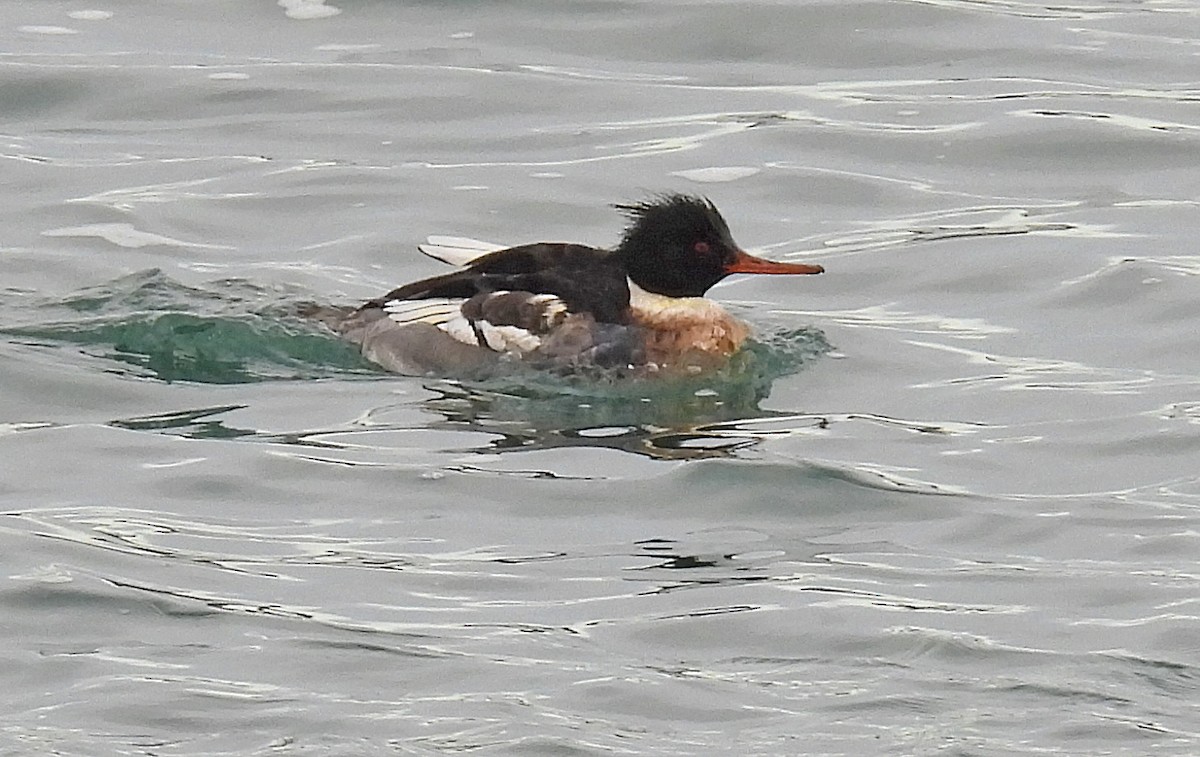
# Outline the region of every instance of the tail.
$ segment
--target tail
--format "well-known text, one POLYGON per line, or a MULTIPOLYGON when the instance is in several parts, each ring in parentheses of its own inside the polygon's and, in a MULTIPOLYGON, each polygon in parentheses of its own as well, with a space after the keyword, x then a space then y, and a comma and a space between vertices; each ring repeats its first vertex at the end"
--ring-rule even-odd
POLYGON ((293 312, 298 317, 320 323, 340 335, 345 335, 350 319, 357 309, 346 306, 338 306, 322 305, 310 302, 303 302, 295 305, 293 312))

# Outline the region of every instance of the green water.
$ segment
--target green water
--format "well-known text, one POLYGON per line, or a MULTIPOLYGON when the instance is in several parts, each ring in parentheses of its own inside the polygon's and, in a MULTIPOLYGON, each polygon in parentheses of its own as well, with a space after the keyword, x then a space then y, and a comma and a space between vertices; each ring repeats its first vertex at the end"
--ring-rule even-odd
POLYGON ((336 339, 313 324, 287 314, 296 291, 264 289, 241 280, 221 280, 198 287, 185 286, 157 270, 147 270, 39 304, 32 315, 39 320, 7 328, 5 332, 29 343, 54 348, 75 348, 84 353, 114 361, 114 369, 169 382, 189 382, 207 384, 232 384, 274 380, 293 380, 376 373, 354 347, 336 339))
MULTIPOLYGON (((386 378, 390 376, 360 357, 357 348, 337 338, 321 325, 295 315, 295 302, 314 298, 297 288, 264 288, 243 280, 223 279, 196 286, 183 285, 158 270, 147 270, 58 298, 45 299, 24 315, 34 321, 10 326, 5 332, 28 343, 50 349, 72 350, 111 361, 114 371, 171 382, 230 384, 339 377, 386 378)), ((712 422, 759 415, 759 403, 769 395, 774 380, 798 371, 831 349, 821 332, 813 328, 764 329, 720 371, 697 376, 666 379, 633 379, 611 374, 564 376, 513 366, 511 372, 483 381, 425 380, 438 396, 426 404, 448 418, 488 424, 520 423, 555 426, 568 416, 574 426, 583 427, 712 422)))

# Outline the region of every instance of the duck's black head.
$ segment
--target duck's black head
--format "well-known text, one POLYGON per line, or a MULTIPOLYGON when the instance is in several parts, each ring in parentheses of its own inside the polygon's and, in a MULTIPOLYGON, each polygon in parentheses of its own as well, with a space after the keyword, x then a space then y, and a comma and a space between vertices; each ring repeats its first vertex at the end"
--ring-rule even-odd
POLYGON ((700 297, 712 286, 730 273, 810 274, 823 272, 820 266, 778 263, 750 256, 739 248, 732 237, 727 224, 712 202, 705 198, 671 193, 647 202, 615 205, 631 220, 616 251, 621 258, 630 279, 640 287, 650 292, 675 297, 700 297))

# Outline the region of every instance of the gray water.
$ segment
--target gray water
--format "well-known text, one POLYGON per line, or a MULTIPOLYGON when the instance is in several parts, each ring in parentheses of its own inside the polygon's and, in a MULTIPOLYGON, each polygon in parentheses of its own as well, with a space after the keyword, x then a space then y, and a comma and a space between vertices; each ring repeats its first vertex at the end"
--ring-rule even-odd
POLYGON ((844 2, 178 2, 0 2, 0 678, 2 755, 715 754, 1200 755, 1200 110, 1200 6, 1183 0, 844 2), (734 278, 712 292, 754 325, 759 341, 742 362, 717 377, 666 387, 527 380, 481 386, 382 375, 329 335, 288 315, 294 302, 355 303, 440 268, 414 249, 430 233, 508 243, 553 239, 612 245, 622 221, 608 205, 663 191, 704 193, 722 209, 740 243, 764 256, 822 263, 825 276, 734 278))

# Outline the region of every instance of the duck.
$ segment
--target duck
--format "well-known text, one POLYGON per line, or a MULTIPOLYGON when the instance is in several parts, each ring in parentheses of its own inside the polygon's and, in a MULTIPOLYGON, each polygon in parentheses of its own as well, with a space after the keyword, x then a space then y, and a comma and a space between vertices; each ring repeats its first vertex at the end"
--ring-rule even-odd
POLYGON ((717 283, 731 274, 808 275, 823 273, 821 265, 772 261, 749 254, 736 243, 723 216, 707 197, 666 193, 644 201, 613 205, 629 221, 617 246, 609 249, 574 243, 541 242, 505 247, 451 237, 433 237, 418 249, 427 255, 458 266, 456 270, 405 284, 353 308, 324 310, 318 317, 342 337, 359 346, 364 358, 393 373, 466 378, 492 374, 516 363, 559 372, 607 371, 640 376, 690 374, 718 368, 743 347, 752 329, 705 294, 717 283))

